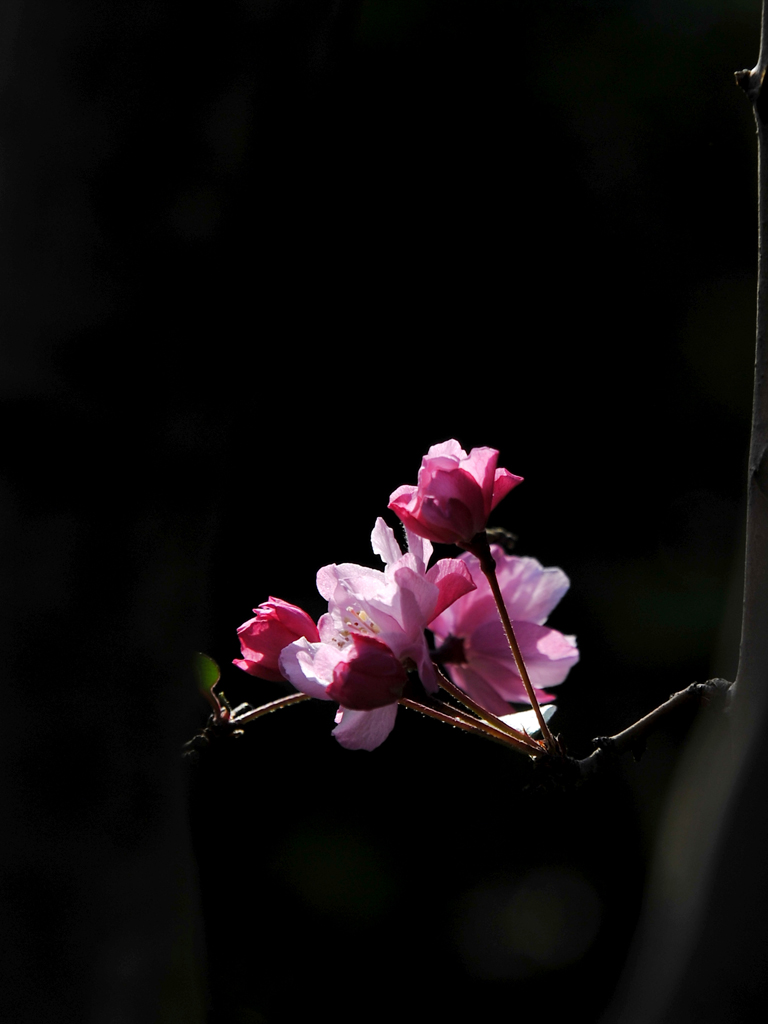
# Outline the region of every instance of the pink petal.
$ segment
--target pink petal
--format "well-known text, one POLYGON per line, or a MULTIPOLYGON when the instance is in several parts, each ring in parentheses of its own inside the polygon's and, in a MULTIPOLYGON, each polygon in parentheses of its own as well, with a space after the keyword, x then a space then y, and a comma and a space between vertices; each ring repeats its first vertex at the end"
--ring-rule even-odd
MULTIPOLYGON (((569 588, 570 582, 565 573, 557 567, 545 568, 535 559, 506 556, 501 549, 495 545, 491 547, 497 564, 497 576, 510 616, 514 620, 522 620, 543 624, 569 588)), ((486 589, 491 590, 486 582, 486 589)))
POLYGON ((282 673, 265 668, 258 660, 242 659, 233 659, 231 663, 244 671, 259 678, 269 681, 283 681, 285 678, 282 673))
POLYGON ((472 473, 460 467, 449 472, 439 471, 433 474, 425 491, 422 515, 449 516, 452 521, 455 515, 468 518, 469 525, 465 527, 459 520, 455 520, 455 531, 463 537, 467 529, 473 530, 472 536, 484 527, 490 508, 486 511, 484 497, 481 486, 472 473))
POLYGON ((341 563, 324 566, 318 571, 316 580, 318 590, 323 598, 330 602, 333 598, 340 583, 345 586, 351 585, 357 590, 364 586, 373 592, 387 579, 381 571, 351 563, 341 563))
MULTIPOLYGON (((479 703, 483 707, 492 713, 498 716, 509 713, 509 704, 483 676, 467 665, 459 665, 451 664, 446 667, 451 678, 457 686, 479 703)), ((521 689, 523 684, 518 680, 521 689)))
POLYGON ((415 513, 418 503, 418 487, 411 485, 403 485, 391 493, 388 506, 395 512, 407 528, 413 530, 413 525, 418 523, 415 513))
MULTIPOLYGON (((470 669, 498 694, 506 703, 529 703, 526 691, 512 659, 504 662, 491 658, 473 658, 470 669)), ((528 673, 539 700, 554 700, 554 695, 543 689, 544 685, 556 685, 556 683, 547 681, 541 670, 541 665, 531 658, 525 658, 528 673)))
POLYGON ((462 461, 462 468, 471 475, 478 485, 482 493, 484 510, 486 520, 492 508, 492 502, 494 486, 494 477, 499 451, 489 448, 473 448, 466 459, 462 461))
POLYGON ((394 727, 397 711, 397 703, 370 711, 356 711, 344 709, 341 722, 332 733, 340 744, 347 749, 356 749, 373 750, 385 740, 394 727))
POLYGON ((371 541, 373 550, 386 564, 390 564, 400 559, 403 554, 397 541, 394 532, 386 523, 383 518, 378 517, 371 535, 371 541))
POLYGON ((420 564, 420 571, 424 573, 431 557, 433 552, 433 547, 431 542, 417 534, 415 534, 406 527, 406 535, 409 551, 416 559, 420 564))
MULTIPOLYGON (((509 613, 514 622, 523 620, 542 624, 569 588, 569 579, 559 568, 544 568, 536 559, 507 556, 498 545, 492 545, 491 550, 496 562, 499 584, 509 613)), ((459 558, 467 565, 477 588, 457 601, 430 624, 430 629, 442 640, 450 634, 464 638, 469 636, 487 623, 498 619, 491 590, 475 556, 466 553, 459 558)))
POLYGON ((441 639, 445 639, 449 634, 463 638, 471 635, 474 630, 489 621, 498 620, 498 614, 490 587, 480 568, 479 560, 475 556, 465 553, 458 560, 466 565, 476 588, 460 598, 432 620, 428 627, 441 639))
MULTIPOLYGON (((464 641, 468 661, 477 656, 489 657, 504 660, 512 657, 506 635, 499 621, 490 620, 473 632, 471 636, 464 641)), ((527 663, 529 659, 540 657, 549 657, 546 645, 540 646, 541 642, 553 634, 562 637, 560 633, 547 627, 524 621, 514 620, 512 625, 523 656, 527 663)), ((575 649, 573 638, 562 638, 571 641, 566 647, 558 647, 554 658, 572 657, 575 649)), ((556 648, 553 642, 550 649, 554 652, 556 648)))
POLYGON ((491 510, 495 508, 502 499, 515 487, 520 483, 523 482, 523 478, 515 475, 505 469, 496 469, 492 492, 491 510))
POLYGON ((312 642, 316 642, 318 638, 315 624, 311 617, 304 610, 297 606, 276 597, 270 596, 267 602, 254 611, 258 617, 259 612, 269 610, 284 627, 294 633, 297 640, 302 635, 312 642))
POLYGON ((353 635, 351 644, 334 668, 332 681, 327 688, 327 695, 345 707, 361 711, 370 711, 396 702, 402 694, 407 678, 405 670, 400 662, 384 644, 368 636, 353 635))
POLYGON ((318 629, 320 641, 324 643, 333 643, 337 638, 337 629, 331 614, 326 613, 320 617, 318 624, 318 629))
POLYGON ((405 632, 410 635, 424 629, 428 621, 432 618, 439 596, 439 589, 435 584, 406 565, 403 565, 395 570, 392 575, 393 581, 397 584, 400 603, 398 619, 405 632))
POLYGON ((232 662, 250 674, 272 681, 278 681, 285 678, 279 669, 278 659, 282 649, 303 636, 314 643, 320 638, 315 623, 303 609, 275 597, 271 598, 254 610, 255 616, 240 626, 237 631, 240 642, 242 658, 232 662))
POLYGON ((476 589, 475 584, 465 562, 460 559, 440 559, 428 572, 426 578, 438 587, 439 595, 433 613, 433 617, 437 617, 449 606, 466 594, 476 589))
POLYGON ((447 457, 453 460, 467 459, 467 454, 460 445, 458 441, 452 439, 441 443, 431 446, 424 459, 436 459, 442 457, 447 457))
POLYGON ((438 675, 429 650, 423 639, 419 648, 410 652, 410 656, 416 665, 419 677, 425 689, 429 693, 436 693, 439 688, 438 675))
POLYGON ((280 655, 280 668, 285 678, 297 689, 315 698, 326 700, 331 699, 325 691, 332 678, 333 666, 332 661, 335 656, 339 660, 342 656, 338 649, 322 643, 311 644, 303 637, 285 648, 280 655))

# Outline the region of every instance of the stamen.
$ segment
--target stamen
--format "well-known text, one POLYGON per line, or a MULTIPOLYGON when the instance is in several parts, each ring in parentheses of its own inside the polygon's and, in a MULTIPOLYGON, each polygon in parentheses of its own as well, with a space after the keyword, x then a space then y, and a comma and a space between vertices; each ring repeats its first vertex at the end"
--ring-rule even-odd
POLYGON ((377 625, 363 609, 356 610, 353 606, 347 606, 346 611, 350 613, 355 618, 351 619, 345 619, 345 622, 358 632, 365 634, 370 633, 377 634, 381 632, 381 628, 377 625))

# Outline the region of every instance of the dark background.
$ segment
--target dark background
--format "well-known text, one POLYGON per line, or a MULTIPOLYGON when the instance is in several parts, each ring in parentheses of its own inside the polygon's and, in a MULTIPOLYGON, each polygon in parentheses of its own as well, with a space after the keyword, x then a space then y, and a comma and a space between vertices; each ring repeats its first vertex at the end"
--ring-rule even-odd
POLYGON ((342 751, 330 736, 334 709, 314 701, 249 726, 247 735, 182 766, 177 750, 207 716, 190 677, 187 652, 201 648, 220 661, 227 696, 260 704, 286 691, 238 673, 236 627, 271 593, 321 614, 314 573, 329 561, 373 562, 368 535, 396 486, 415 481, 421 455, 440 439, 499 448, 500 463, 526 479, 491 519, 519 535, 518 552, 565 569, 573 586, 550 622, 578 638, 582 659, 560 690, 554 725, 577 756, 589 753, 591 737, 617 731, 693 680, 734 675, 738 645, 741 523, 750 409, 755 261, 755 146, 751 112, 731 73, 757 59, 758 3, 397 0, 233 0, 198 10, 171 3, 27 2, 5 8, 2 122, 6 187, 3 516, 7 526, 8 821, 5 880, 9 1020, 198 1021, 269 1024, 329 1012, 340 1021, 578 1014, 596 1022, 615 989, 635 926, 664 795, 690 721, 683 715, 654 737, 638 765, 628 759, 580 792, 543 792, 523 759, 400 710, 396 730, 376 753, 342 751))

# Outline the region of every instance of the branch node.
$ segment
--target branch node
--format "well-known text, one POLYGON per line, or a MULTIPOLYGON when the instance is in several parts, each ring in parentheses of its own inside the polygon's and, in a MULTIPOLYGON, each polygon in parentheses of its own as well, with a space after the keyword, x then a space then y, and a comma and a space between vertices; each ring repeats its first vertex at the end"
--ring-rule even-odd
POLYGON ((592 743, 596 749, 615 756, 618 754, 616 742, 614 738, 609 736, 599 736, 592 739, 592 743))
POLYGON ((749 96, 750 90, 750 85, 751 71, 747 69, 734 72, 735 83, 744 90, 749 96))
POLYGON ((752 102, 756 103, 760 94, 766 72, 766 68, 758 66, 752 69, 745 69, 735 72, 734 76, 736 84, 743 89, 752 102))
POLYGON ((555 754, 547 753, 532 760, 532 780, 523 788, 527 791, 549 791, 556 790, 566 792, 581 784, 584 780, 584 774, 580 762, 569 756, 562 756, 559 752, 555 754))
POLYGON ((700 684, 694 684, 699 694, 702 706, 717 711, 728 711, 733 697, 733 683, 721 678, 714 678, 700 684))

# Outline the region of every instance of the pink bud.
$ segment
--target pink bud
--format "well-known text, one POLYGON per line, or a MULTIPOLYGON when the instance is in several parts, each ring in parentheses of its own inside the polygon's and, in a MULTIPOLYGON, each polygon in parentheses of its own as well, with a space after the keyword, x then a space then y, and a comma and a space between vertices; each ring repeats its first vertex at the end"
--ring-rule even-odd
POLYGON ((345 708, 358 711, 369 711, 395 703, 402 695, 408 677, 403 666, 386 645, 371 637, 355 634, 351 636, 352 644, 345 656, 334 668, 332 682, 327 686, 326 694, 345 708))
POLYGON ((237 630, 241 646, 242 659, 235 659, 233 663, 250 674, 271 681, 279 681, 285 678, 279 668, 280 651, 303 636, 310 642, 319 642, 319 635, 316 624, 305 611, 278 598, 270 597, 267 602, 254 609, 255 617, 244 623, 237 630))
POLYGON ((391 494, 389 506, 412 532, 430 541, 468 546, 476 535, 484 531, 491 511, 506 494, 522 481, 522 477, 516 476, 505 469, 496 469, 499 451, 488 448, 473 448, 468 455, 454 439, 431 447, 422 461, 417 485, 404 485, 391 494))

